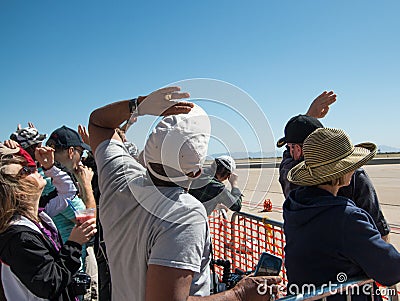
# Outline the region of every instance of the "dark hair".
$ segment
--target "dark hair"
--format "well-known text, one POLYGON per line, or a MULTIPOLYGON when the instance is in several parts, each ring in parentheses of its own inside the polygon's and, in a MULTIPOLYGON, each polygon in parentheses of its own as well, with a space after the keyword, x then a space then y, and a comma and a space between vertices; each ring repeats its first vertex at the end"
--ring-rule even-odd
POLYGON ((220 161, 216 160, 215 159, 216 167, 215 174, 222 178, 224 178, 230 175, 231 173, 220 161))

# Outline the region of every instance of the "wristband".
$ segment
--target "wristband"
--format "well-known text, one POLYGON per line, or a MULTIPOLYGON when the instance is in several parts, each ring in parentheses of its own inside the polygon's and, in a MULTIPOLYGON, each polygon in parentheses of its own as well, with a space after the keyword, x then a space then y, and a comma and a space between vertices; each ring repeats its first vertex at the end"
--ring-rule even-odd
MULTIPOLYGON (((131 115, 135 115, 133 116, 136 117, 139 115, 138 112, 138 98, 134 98, 130 100, 129 101, 129 108, 131 115)), ((132 116, 130 117, 132 118, 132 116)))
POLYGON ((54 163, 50 166, 52 167, 46 168, 42 165, 41 167, 43 171, 46 171, 51 169, 54 165, 54 163))
POLYGON ((129 108, 131 115, 129 119, 127 120, 126 125, 125 131, 127 131, 130 126, 134 123, 136 122, 136 118, 139 116, 138 107, 138 99, 136 98, 129 100, 129 108))

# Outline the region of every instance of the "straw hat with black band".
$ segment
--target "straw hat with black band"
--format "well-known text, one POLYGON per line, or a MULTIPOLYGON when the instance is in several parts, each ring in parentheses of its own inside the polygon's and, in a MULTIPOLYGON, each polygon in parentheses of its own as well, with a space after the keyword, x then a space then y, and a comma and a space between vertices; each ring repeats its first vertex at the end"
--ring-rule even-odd
POLYGON ((342 130, 329 128, 320 128, 316 130, 305 139, 303 146, 304 161, 292 168, 289 172, 287 177, 289 181, 300 186, 312 186, 328 182, 339 178, 348 173, 357 169, 365 164, 375 156, 377 149, 376 145, 368 142, 359 144, 354 146, 350 140, 349 136, 342 130))

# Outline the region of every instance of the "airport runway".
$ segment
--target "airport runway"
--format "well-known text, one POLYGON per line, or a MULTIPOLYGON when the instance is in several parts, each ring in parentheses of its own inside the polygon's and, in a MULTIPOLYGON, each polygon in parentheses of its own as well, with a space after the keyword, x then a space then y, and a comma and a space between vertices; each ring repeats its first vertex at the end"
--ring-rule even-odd
MULTIPOLYGON (((284 199, 278 179, 279 173, 278 169, 272 166, 276 165, 267 164, 259 168, 251 168, 245 167, 236 169, 239 176, 239 186, 243 189, 244 199, 243 211, 260 216, 269 218, 278 221, 283 221, 282 214, 282 206, 284 199), (273 211, 268 213, 260 212, 263 208, 263 200, 270 199, 273 204, 273 211)), ((400 250, 400 164, 394 164, 375 164, 365 166, 365 169, 372 180, 378 195, 384 216, 391 226, 392 231, 390 237, 391 243, 395 246, 397 250, 400 250)))

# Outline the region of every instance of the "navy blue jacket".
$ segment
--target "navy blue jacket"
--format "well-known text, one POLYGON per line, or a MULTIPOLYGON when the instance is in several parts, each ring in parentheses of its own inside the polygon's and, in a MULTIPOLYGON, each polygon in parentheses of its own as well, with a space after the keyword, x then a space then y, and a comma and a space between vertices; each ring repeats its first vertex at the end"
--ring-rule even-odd
MULTIPOLYGON (((295 284, 300 287, 305 284, 314 284, 318 286, 332 282, 337 282, 337 274, 345 273, 348 279, 355 277, 368 277, 384 285, 390 286, 400 281, 400 254, 394 247, 383 240, 373 220, 367 212, 357 206, 349 199, 339 196, 335 197, 328 191, 314 187, 302 187, 291 192, 283 205, 284 229, 286 238, 285 255, 285 263, 287 271, 289 286, 295 284)), ((366 295, 362 298, 356 300, 367 300, 366 295)))

